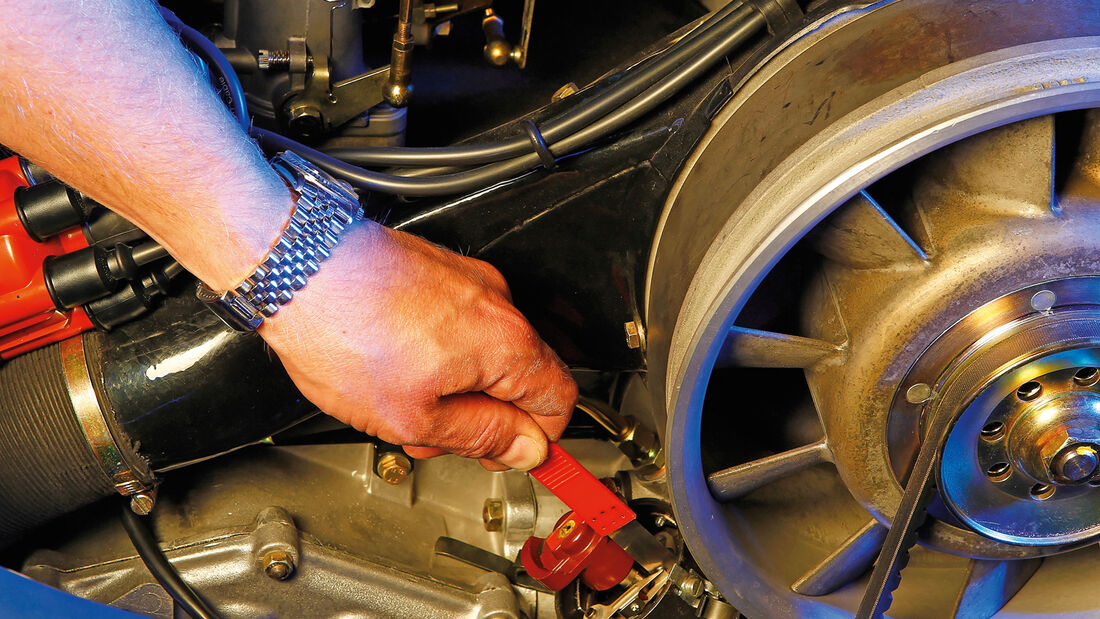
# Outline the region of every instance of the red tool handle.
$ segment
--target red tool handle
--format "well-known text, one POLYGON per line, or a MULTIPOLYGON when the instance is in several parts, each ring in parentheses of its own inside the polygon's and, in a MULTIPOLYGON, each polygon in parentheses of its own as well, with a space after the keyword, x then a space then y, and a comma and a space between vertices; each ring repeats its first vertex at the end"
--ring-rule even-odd
POLYGON ((530 474, 572 509, 574 513, 600 535, 606 536, 637 518, 635 513, 617 496, 561 447, 555 443, 550 443, 548 459, 539 466, 531 470, 530 474))

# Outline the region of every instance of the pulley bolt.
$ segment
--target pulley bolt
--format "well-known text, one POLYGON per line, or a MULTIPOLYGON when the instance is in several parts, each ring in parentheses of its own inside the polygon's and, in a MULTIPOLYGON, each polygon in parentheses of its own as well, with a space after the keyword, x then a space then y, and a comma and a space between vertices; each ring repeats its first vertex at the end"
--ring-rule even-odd
POLYGON ((502 500, 490 498, 484 502, 483 511, 483 520, 486 531, 491 532, 499 532, 503 530, 504 514, 504 504, 502 500))
POLYGON ((293 559, 286 551, 273 551, 265 555, 264 560, 264 570, 266 575, 273 579, 280 580, 284 580, 292 574, 295 568, 293 559))
POLYGON ((1072 483, 1078 483, 1085 482, 1096 473, 1100 460, 1096 448, 1091 445, 1072 445, 1062 450, 1051 462, 1051 471, 1056 478, 1066 480, 1072 483))
POLYGON ((389 452, 380 456, 377 462, 376 469, 377 474, 387 483, 393 485, 399 485, 409 476, 412 466, 410 459, 403 454, 395 452, 389 452))

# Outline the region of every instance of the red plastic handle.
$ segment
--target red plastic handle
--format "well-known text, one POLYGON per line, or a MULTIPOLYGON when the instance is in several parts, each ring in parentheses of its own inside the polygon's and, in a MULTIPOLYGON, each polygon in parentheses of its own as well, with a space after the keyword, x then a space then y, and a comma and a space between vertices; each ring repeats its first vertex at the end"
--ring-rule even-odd
POLYGON ((530 474, 538 480, 569 507, 597 533, 606 536, 637 518, 635 513, 617 496, 556 443, 550 443, 548 459, 539 466, 531 470, 530 474))

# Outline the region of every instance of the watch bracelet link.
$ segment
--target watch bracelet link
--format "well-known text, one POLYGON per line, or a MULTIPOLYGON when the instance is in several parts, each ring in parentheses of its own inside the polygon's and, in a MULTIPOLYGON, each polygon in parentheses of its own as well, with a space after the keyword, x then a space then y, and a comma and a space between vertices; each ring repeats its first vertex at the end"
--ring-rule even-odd
POLYGON ((350 184, 335 179, 293 152, 287 151, 273 156, 269 162, 295 195, 295 206, 283 232, 256 269, 238 285, 225 293, 220 293, 199 282, 197 290, 197 297, 204 302, 228 325, 238 331, 252 331, 258 328, 265 318, 274 315, 280 307, 291 301, 296 291, 301 290, 329 256, 344 229, 356 221, 364 219, 357 196, 350 184))

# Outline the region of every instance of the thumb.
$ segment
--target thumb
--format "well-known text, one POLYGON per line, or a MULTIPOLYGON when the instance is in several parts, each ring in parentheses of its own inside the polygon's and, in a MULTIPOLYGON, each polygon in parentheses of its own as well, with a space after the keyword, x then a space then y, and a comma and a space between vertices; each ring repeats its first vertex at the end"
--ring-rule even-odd
POLYGON ((527 413, 512 404, 476 392, 445 396, 437 401, 436 408, 430 417, 436 421, 428 441, 431 445, 439 447, 461 456, 489 460, 511 468, 528 470, 540 464, 546 457, 548 449, 547 438, 543 431, 527 413))

